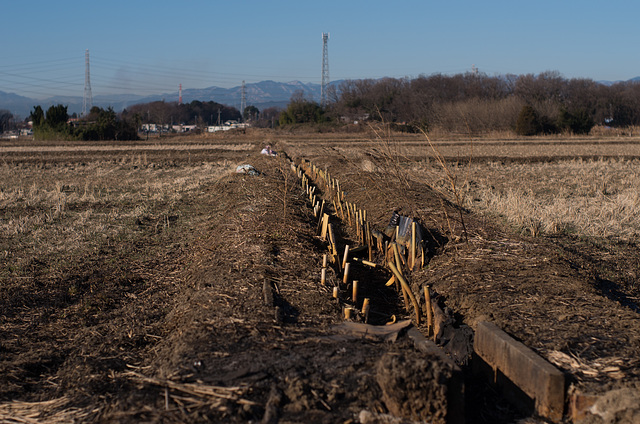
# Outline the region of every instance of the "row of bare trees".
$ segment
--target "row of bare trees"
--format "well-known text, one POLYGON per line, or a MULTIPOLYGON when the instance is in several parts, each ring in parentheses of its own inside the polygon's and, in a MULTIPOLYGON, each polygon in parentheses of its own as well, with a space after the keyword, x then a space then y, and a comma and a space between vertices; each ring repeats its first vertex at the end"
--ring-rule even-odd
POLYGON ((582 124, 603 124, 620 127, 640 125, 640 82, 620 82, 608 86, 589 79, 567 79, 552 71, 539 74, 489 76, 482 73, 468 73, 449 76, 439 74, 408 79, 348 80, 341 83, 335 92, 328 113, 335 118, 351 121, 366 119, 379 119, 395 123, 404 123, 423 128, 438 128, 449 132, 480 133, 491 131, 514 130, 524 110, 534 110, 534 116, 540 119, 539 131, 560 131, 582 127, 570 125, 577 120, 583 120, 582 124))

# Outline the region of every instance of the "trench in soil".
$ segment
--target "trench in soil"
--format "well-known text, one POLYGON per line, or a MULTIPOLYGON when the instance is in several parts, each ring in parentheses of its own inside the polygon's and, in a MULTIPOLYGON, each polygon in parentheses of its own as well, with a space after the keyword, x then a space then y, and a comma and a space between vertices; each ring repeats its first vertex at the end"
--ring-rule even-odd
MULTIPOLYGON (((342 261, 345 248, 360 250, 349 255, 350 268, 348 282, 343 282, 344 270, 335 263, 329 266, 331 272, 326 284, 331 287, 338 287, 342 314, 346 308, 354 308, 358 314, 349 320, 365 322, 362 308, 364 299, 368 298, 372 305, 366 323, 376 325, 384 325, 397 320, 411 318, 412 324, 416 325, 415 314, 408 299, 404 300, 397 284, 385 285, 394 274, 380 264, 385 262, 385 253, 374 248, 373 262, 379 264, 375 268, 362 264, 361 260, 368 260, 368 250, 358 242, 353 226, 341 219, 326 191, 330 191, 323 178, 313 178, 312 173, 299 170, 310 179, 318 204, 324 200, 335 232, 338 261, 342 261), (359 282, 358 296, 355 304, 351 299, 354 280, 359 282)), ((476 423, 508 423, 534 415, 534 402, 515 385, 506 382, 508 388, 499 390, 489 382, 490 371, 487 364, 473 353, 473 330, 465 324, 463 315, 448 308, 442 296, 430 289, 432 301, 446 313, 448 320, 443 334, 434 341, 461 369, 464 376, 464 395, 465 421, 476 423), (509 398, 504 396, 505 390, 509 392, 509 398)), ((429 261, 438 254, 438 250, 443 249, 449 240, 437 230, 426 228, 419 224, 423 235, 422 244, 424 248, 424 267, 428 266, 429 261)), ((416 298, 420 299, 420 312, 422 323, 418 327, 421 333, 433 340, 433 329, 429 330, 426 325, 426 301, 419 296, 424 292, 414 284, 412 289, 416 298)), ((327 255, 331 255, 331 241, 326 237, 327 255)), ((402 272, 411 285, 411 271, 402 272)), ((317 216, 319 229, 322 217, 317 216)), ((313 207, 310 194, 308 204, 313 207)), ((367 204, 358 206, 367 209, 367 204)), ((375 223, 384 227, 384 223, 375 223)))

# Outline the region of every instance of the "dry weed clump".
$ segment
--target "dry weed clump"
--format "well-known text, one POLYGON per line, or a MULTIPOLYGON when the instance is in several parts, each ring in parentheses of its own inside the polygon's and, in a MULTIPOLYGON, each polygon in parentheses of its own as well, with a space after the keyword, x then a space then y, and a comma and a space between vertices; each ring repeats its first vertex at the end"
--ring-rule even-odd
MULTIPOLYGON (((579 160, 533 163, 517 163, 505 164, 493 162, 468 164, 469 177, 462 188, 465 207, 484 213, 501 216, 509 223, 534 236, 543 234, 572 233, 578 235, 633 240, 640 236, 640 173, 638 169, 639 161, 618 159, 589 161, 579 160)), ((445 192, 448 184, 447 175, 440 175, 437 167, 424 163, 414 169, 417 174, 428 178, 434 186, 439 187, 445 192)))

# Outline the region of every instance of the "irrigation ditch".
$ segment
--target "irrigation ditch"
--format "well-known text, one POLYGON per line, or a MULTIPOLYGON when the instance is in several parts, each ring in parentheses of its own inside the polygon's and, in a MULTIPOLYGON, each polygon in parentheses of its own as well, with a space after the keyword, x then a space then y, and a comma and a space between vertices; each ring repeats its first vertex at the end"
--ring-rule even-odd
MULTIPOLYGON (((486 390, 495 391, 494 402, 506 402, 518 412, 507 413, 552 422, 591 422, 610 396, 586 394, 569 384, 573 377, 565 378, 565 373, 491 322, 479 320, 473 329, 464 323, 464 317, 446 306, 445 299, 431 285, 413 282, 412 274, 420 272, 435 253, 426 246, 436 243, 431 232, 414 218, 394 212, 385 228, 375 228, 368 219, 366 207, 350 202, 338 179, 326 168, 322 168, 303 158, 298 164, 290 162, 291 169, 297 176, 317 220, 317 233, 328 249, 323 258, 320 283, 332 289, 334 301, 340 305, 345 322, 341 326, 344 331, 365 335, 371 333, 394 333, 399 323, 418 350, 429 354, 450 369, 443 402, 447 406, 446 422, 474 422, 473 416, 481 406, 469 391, 486 390), (409 317, 398 323, 398 317, 409 317)), ((394 402, 387 402, 388 409, 399 416, 408 416, 392 406, 394 402)), ((392 387, 382 387, 386 399, 392 387)))

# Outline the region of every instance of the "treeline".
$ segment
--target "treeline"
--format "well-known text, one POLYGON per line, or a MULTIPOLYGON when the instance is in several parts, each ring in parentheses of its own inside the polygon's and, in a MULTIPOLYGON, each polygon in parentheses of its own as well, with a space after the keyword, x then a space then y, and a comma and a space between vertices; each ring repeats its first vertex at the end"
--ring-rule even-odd
POLYGON ((588 133, 593 126, 599 124, 617 127, 640 125, 640 82, 622 82, 607 86, 588 79, 566 79, 556 72, 545 72, 538 75, 521 75, 491 76, 481 73, 468 73, 449 76, 439 74, 402 79, 387 78, 376 80, 346 80, 337 87, 328 106, 321 108, 309 100, 295 96, 280 116, 279 124, 286 125, 302 121, 318 123, 329 121, 336 123, 370 120, 382 120, 402 130, 440 130, 452 133, 485 133, 493 131, 513 131, 525 135, 566 132, 588 133))
POLYGON ((116 114, 112 108, 104 109, 97 107, 93 107, 88 115, 81 120, 74 120, 70 121, 67 106, 61 105, 56 105, 48 108, 46 112, 39 106, 35 106, 29 117, 33 124, 34 139, 51 140, 66 140, 70 139, 81 140, 134 140, 138 139, 136 124, 126 120, 116 114))
POLYGON ((133 105, 122 112, 123 119, 136 121, 144 124, 149 123, 166 125, 177 124, 190 124, 199 126, 214 125, 218 122, 223 123, 230 120, 241 120, 241 113, 236 108, 217 103, 213 101, 203 102, 195 100, 189 103, 179 104, 176 102, 170 102, 158 101, 142 104, 133 105))

